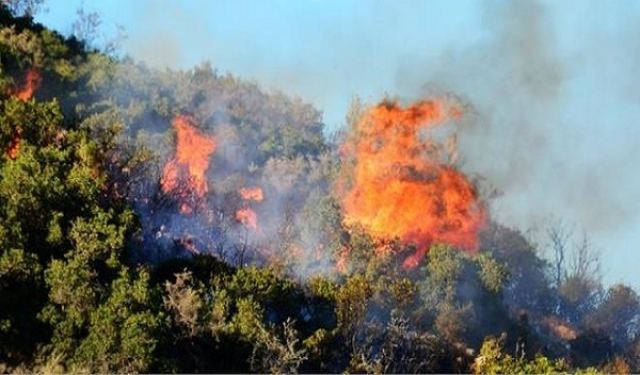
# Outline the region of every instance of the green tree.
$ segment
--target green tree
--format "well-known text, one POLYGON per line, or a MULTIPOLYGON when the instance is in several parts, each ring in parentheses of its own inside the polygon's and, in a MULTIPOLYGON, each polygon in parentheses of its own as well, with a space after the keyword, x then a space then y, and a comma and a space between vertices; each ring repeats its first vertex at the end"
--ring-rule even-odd
POLYGON ((553 361, 541 355, 537 355, 531 362, 521 358, 515 358, 508 354, 504 354, 501 340, 489 338, 483 344, 479 354, 476 358, 473 367, 474 373, 479 374, 550 374, 563 373, 568 371, 568 367, 566 363, 561 360, 553 361))

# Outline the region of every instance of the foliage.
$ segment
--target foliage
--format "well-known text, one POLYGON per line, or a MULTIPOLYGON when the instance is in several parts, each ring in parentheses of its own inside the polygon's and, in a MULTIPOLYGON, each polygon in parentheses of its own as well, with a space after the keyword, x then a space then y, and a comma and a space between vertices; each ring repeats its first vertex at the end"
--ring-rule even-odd
POLYGON ((542 355, 536 355, 533 360, 526 360, 522 358, 515 358, 508 354, 503 353, 502 343, 498 339, 490 338, 483 343, 478 357, 476 357, 473 367, 474 373, 479 374, 549 374, 562 373, 567 371, 567 366, 562 360, 554 361, 547 358, 542 355))

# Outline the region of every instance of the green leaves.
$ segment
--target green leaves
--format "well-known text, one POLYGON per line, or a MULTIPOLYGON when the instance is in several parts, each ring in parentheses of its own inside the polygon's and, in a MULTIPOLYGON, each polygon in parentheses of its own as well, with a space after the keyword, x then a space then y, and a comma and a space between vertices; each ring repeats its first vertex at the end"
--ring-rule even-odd
POLYGON ((11 281, 27 281, 33 279, 38 279, 41 275, 41 268, 36 256, 19 249, 12 249, 8 250, 4 250, 0 256, 0 283, 11 281))
POLYGON ((480 277, 485 287, 490 291, 494 293, 500 293, 502 290, 507 279, 508 275, 506 268, 495 260, 488 253, 484 252, 478 255, 476 259, 478 265, 480 269, 480 277))
POLYGON ((149 276, 145 270, 138 270, 136 277, 129 270, 122 270, 118 278, 112 283, 107 299, 91 312, 88 334, 81 342, 72 360, 76 364, 96 371, 113 372, 117 371, 136 372, 146 372, 155 359, 153 355, 157 341, 156 332, 161 323, 162 317, 151 310, 148 288, 149 276))
POLYGON ((474 373, 479 374, 552 374, 565 373, 569 370, 567 364, 562 360, 552 360, 540 354, 536 355, 534 359, 530 361, 522 358, 515 358, 508 354, 503 354, 503 344, 499 339, 489 338, 483 344, 473 366, 474 373))
POLYGON ((89 218, 78 218, 73 224, 68 236, 74 245, 73 256, 82 258, 88 260, 100 260, 105 261, 107 265, 113 268, 117 268, 124 249, 126 235, 133 225, 133 212, 126 210, 116 215, 113 210, 105 211, 95 207, 93 215, 89 218))

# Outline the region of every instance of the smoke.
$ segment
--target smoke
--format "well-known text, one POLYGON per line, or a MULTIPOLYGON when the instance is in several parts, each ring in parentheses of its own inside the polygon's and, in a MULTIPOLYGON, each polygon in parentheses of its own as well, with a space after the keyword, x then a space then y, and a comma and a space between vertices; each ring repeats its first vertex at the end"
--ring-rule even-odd
POLYGON ((419 97, 431 92, 452 92, 464 98, 475 109, 475 115, 461 133, 459 143, 463 169, 483 177, 487 185, 498 190, 500 196, 492 201, 492 215, 500 221, 525 229, 544 223, 552 214, 583 226, 597 238, 603 239, 628 223, 638 209, 629 202, 637 202, 637 179, 627 177, 630 164, 629 153, 639 142, 623 138, 616 141, 623 151, 610 148, 605 139, 628 132, 627 126, 617 114, 630 110, 624 107, 627 100, 616 90, 598 91, 591 81, 606 74, 601 71, 589 69, 590 57, 596 55, 601 45, 579 45, 573 49, 566 44, 576 42, 562 40, 558 28, 569 27, 556 23, 549 8, 553 5, 530 1, 485 3, 483 21, 487 31, 476 44, 461 49, 451 48, 436 60, 407 61, 400 69, 397 77, 398 91, 408 96, 419 97))
POLYGON ((207 64, 185 72, 161 71, 123 62, 116 71, 106 95, 126 110, 118 114, 127 126, 120 139, 120 154, 133 153, 132 159, 143 158, 143 169, 123 168, 115 173, 126 173, 128 187, 118 194, 128 197, 140 220, 141 231, 133 240, 134 261, 155 262, 201 254, 210 254, 234 266, 253 264, 283 268, 288 274, 305 278, 317 274, 336 275, 333 259, 339 228, 327 226, 341 220, 325 223, 327 217, 317 210, 332 203, 324 199, 330 196, 330 175, 335 162, 324 142, 319 112, 298 100, 292 100, 279 93, 265 93, 257 85, 218 75, 207 64))
MULTIPOLYGON (((379 59, 371 59, 371 51, 344 42, 318 60, 329 69, 346 69, 355 81, 365 77, 403 98, 415 99, 453 93, 468 104, 458 140, 459 152, 458 163, 464 172, 478 177, 487 190, 498 190, 498 197, 490 201, 492 217, 503 223, 525 229, 544 224, 551 214, 584 227, 601 247, 610 239, 633 229, 639 202, 640 180, 628 174, 638 157, 632 152, 638 145, 637 129, 624 123, 633 121, 633 116, 616 115, 636 110, 637 87, 621 77, 634 77, 637 65, 630 58, 628 39, 638 32, 631 21, 604 34, 595 29, 581 41, 567 40, 567 32, 554 16, 559 13, 574 13, 581 18, 580 9, 557 9, 571 6, 529 1, 488 3, 481 4, 483 32, 459 45, 453 45, 437 58, 410 45, 414 52, 388 58, 398 66, 395 88, 384 75, 373 81, 370 76, 382 69, 368 69, 369 64, 380 64, 379 59), (324 58, 348 61, 333 68, 324 58), (366 74, 353 74, 363 68, 366 74), (610 56, 620 64, 608 62, 610 56)), ((272 160, 256 151, 262 141, 251 134, 239 134, 233 123, 235 106, 243 110, 262 100, 251 93, 232 104, 219 87, 200 77, 200 67, 189 77, 191 87, 200 87, 202 91, 195 95, 183 87, 165 88, 176 92, 176 96, 189 95, 189 100, 169 103, 173 111, 185 110, 192 113, 215 138, 224 139, 212 162, 220 167, 209 172, 219 206, 227 193, 238 195, 237 189, 256 186, 264 189, 265 201, 251 205, 260 226, 260 207, 276 217, 290 216, 292 198, 297 209, 305 205, 298 195, 304 176, 284 172, 285 168, 296 169, 317 161, 290 157, 272 160), (269 197, 269 189, 277 192, 277 198, 269 197), (267 167, 276 169, 269 177, 267 167), (257 166, 257 172, 247 172, 257 166)), ((179 54, 156 53, 129 45, 138 57, 157 62, 173 54, 186 61, 207 53, 216 63, 235 60, 218 60, 219 45, 210 45, 204 38, 203 17, 186 17, 192 9, 181 8, 171 20, 156 22, 140 40, 160 39, 166 46, 179 45, 179 54), (157 33, 163 24, 189 24, 195 27, 173 28, 169 36, 157 33), (186 34, 190 44, 180 42, 186 34), (193 44, 203 47, 194 52, 193 44)), ((343 91, 356 91, 349 79, 337 81, 322 74, 308 74, 315 67, 305 60, 291 69, 253 64, 249 76, 258 74, 263 82, 302 85, 313 102, 326 95, 336 100, 334 87, 345 85, 343 91)), ((259 119, 266 111, 258 106, 252 110, 252 121, 274 123, 273 119, 259 119)), ((409 16, 401 10, 391 9, 396 26, 409 16)), ((247 35, 230 32, 222 34, 231 41, 247 41, 247 35)), ((332 36, 338 37, 350 23, 343 19, 332 36)), ((372 24, 355 24, 354 34, 364 33, 372 24)), ((400 41, 392 35, 375 42, 396 44, 400 41)), ((153 129, 158 121, 147 119, 141 128, 153 129)), ((262 51, 257 45, 244 49, 251 53, 262 51)), ((291 122, 285 114, 280 114, 281 123, 291 122)), ((323 243, 315 237, 305 242, 323 243)), ((625 240, 610 245, 624 247, 625 240)), ((175 66, 178 62, 158 63, 175 66)), ((304 219, 288 217, 294 222, 304 219)))

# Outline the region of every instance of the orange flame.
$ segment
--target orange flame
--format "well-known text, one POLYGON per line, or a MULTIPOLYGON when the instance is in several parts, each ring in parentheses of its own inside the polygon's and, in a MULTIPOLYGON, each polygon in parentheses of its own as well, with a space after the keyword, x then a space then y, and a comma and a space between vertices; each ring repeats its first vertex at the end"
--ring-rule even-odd
MULTIPOLYGON (((258 229, 257 220, 257 214, 251 208, 245 207, 237 211, 235 216, 237 221, 241 223, 246 227, 250 229, 256 230, 258 229)), ((262 189, 259 187, 255 187, 251 188, 241 188, 239 191, 242 199, 246 201, 251 201, 260 202, 264 199, 262 189)))
MULTIPOLYGON (((210 155, 216 150, 216 143, 214 138, 203 134, 195 128, 194 121, 190 116, 180 115, 174 118, 173 123, 177 136, 175 157, 165 165, 161 182, 162 188, 165 193, 176 192, 186 198, 185 194, 194 194, 199 198, 203 197, 208 190, 207 180, 205 175, 208 168, 210 155), (179 192, 178 189, 183 187, 186 188, 187 192, 179 192)), ((186 213, 191 212, 193 207, 189 204, 183 202, 181 206, 181 212, 186 213)))
POLYGON ((14 90, 13 95, 19 99, 23 101, 27 101, 32 98, 33 95, 39 86, 41 82, 41 76, 39 71, 35 68, 28 69, 26 74, 24 86, 21 88, 14 90))
POLYGON ((347 189, 342 202, 347 225, 359 224, 372 234, 385 237, 397 237, 407 243, 417 244, 417 251, 403 262, 406 268, 415 267, 423 257, 431 243, 439 242, 472 251, 478 248, 477 234, 485 220, 485 209, 478 199, 474 186, 464 175, 449 164, 455 158, 454 139, 443 146, 425 136, 429 130, 449 120, 459 118, 463 112, 458 105, 442 100, 424 100, 403 108, 396 103, 385 102, 367 111, 357 125, 353 136, 342 149, 353 157, 351 187, 347 189), (444 162, 445 156, 449 163, 444 162))
POLYGON ((237 210, 235 216, 237 221, 241 223, 246 227, 250 229, 257 230, 258 226, 257 225, 257 215, 252 209, 248 208, 244 208, 237 210))
POLYGON ((15 160, 19 154, 21 137, 21 131, 18 127, 14 133, 6 150, 6 154, 10 159, 15 160))
POLYGON ((573 340, 577 338, 577 333, 576 329, 566 322, 554 316, 547 316, 542 321, 553 334, 567 341, 573 340))
POLYGON ((253 188, 240 188, 239 192, 243 200, 252 200, 257 202, 261 202, 263 199, 263 192, 261 188, 259 187, 255 187, 253 188))
MULTIPOLYGON (((27 70, 24 86, 21 88, 16 88, 11 90, 11 94, 20 100, 25 102, 32 98, 33 95, 41 83, 41 76, 39 72, 36 68, 31 68, 27 70)), ((14 132, 6 151, 7 156, 11 159, 16 159, 19 154, 22 130, 18 127, 14 132)))

